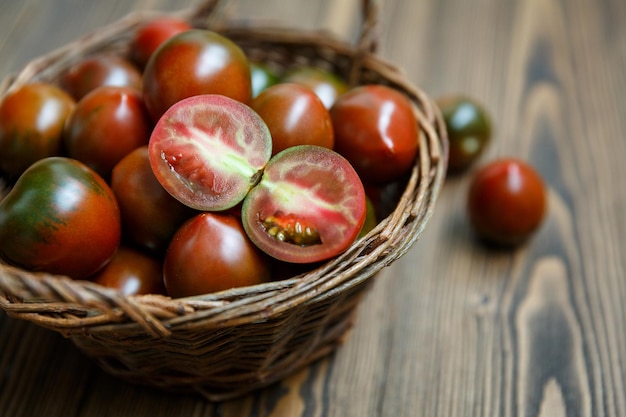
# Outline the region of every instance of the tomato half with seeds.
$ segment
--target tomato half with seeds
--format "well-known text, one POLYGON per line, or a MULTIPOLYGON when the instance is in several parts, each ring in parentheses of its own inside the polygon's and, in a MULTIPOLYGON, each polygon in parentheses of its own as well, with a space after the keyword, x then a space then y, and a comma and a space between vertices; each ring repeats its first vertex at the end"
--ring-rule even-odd
POLYGON ((195 96, 182 100, 171 107, 157 123, 152 133, 149 144, 150 163, 157 179, 170 194, 187 206, 204 211, 226 210, 241 202, 250 189, 257 181, 271 154, 272 145, 270 132, 261 117, 245 104, 221 95, 212 94, 195 96))
POLYGON ((62 157, 49 157, 41 160, 30 166, 20 177, 9 193, 0 203, 0 255, 5 261, 30 270, 68 275, 73 278, 84 278, 96 272, 110 260, 120 243, 121 227, 119 207, 111 189, 99 175, 79 161, 62 157))
POLYGON ((167 251, 164 263, 164 282, 169 295, 176 298, 215 292, 263 283, 270 279, 270 272, 268 258, 250 242, 238 218, 227 214, 205 212, 197 215, 186 222, 176 233, 167 251))
POLYGON ((126 296, 146 294, 165 294, 165 289, 163 279, 163 271, 162 262, 154 257, 128 246, 122 245, 118 249, 112 259, 100 270, 91 278, 93 282, 106 287, 116 289, 126 296))
POLYGON ((151 115, 156 122, 170 106, 185 98, 203 94, 219 94, 247 104, 251 99, 252 93, 250 69, 247 57, 241 48, 225 37, 212 31, 201 29, 192 29, 174 36, 163 43, 152 56, 146 66, 143 76, 144 99, 151 115))
POLYGON ((338 98, 330 111, 335 131, 335 150, 347 158, 365 181, 373 183, 385 183, 399 178, 406 174, 415 162, 419 145, 419 125, 408 98, 399 91, 383 85, 366 85, 354 88, 338 98))
POLYGON ((32 83, 23 86, 9 93, 0 104, 0 170, 7 174, 15 179, 30 165, 40 159, 47 157, 62 155, 63 129, 67 119, 75 107, 74 99, 58 87, 50 84, 42 83, 32 83))
POLYGON ((251 106, 261 117, 266 122, 272 137, 272 153, 275 154, 291 146, 308 144, 321 146, 332 149, 334 145, 334 136, 332 122, 329 112, 316 94, 308 88, 295 83, 281 83, 276 85, 269 87, 259 94, 252 102, 251 106))
POLYGON ((269 255, 283 261, 295 263, 308 263, 326 260, 343 252, 354 242, 362 228, 366 217, 366 201, 364 187, 358 175, 346 159, 334 151, 316 145, 299 145, 287 149, 274 156, 266 166, 261 180, 248 194, 244 200, 242 211, 242 220, 246 231, 253 242, 269 255))

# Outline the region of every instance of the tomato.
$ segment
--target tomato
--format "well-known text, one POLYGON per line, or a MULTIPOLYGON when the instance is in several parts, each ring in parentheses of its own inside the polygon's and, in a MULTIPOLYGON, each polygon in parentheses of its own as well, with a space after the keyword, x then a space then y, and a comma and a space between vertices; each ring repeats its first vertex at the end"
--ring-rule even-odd
POLYGON ((148 143, 152 128, 152 122, 148 114, 139 91, 128 87, 121 87, 104 86, 95 89, 82 98, 77 104, 75 110, 67 122, 64 142, 68 156, 82 161, 105 178, 109 178, 112 169, 123 157, 133 150, 148 143))
POLYGON ((347 160, 333 150, 313 145, 299 145, 287 149, 274 156, 268 163, 258 184, 250 190, 243 203, 242 216, 244 227, 251 240, 267 254, 282 261, 297 263, 309 263, 328 259, 343 252, 354 242, 362 228, 366 217, 366 202, 364 188, 357 174, 347 160))
POLYGON ((269 87, 278 83, 279 79, 275 72, 266 65, 262 63, 258 62, 250 62, 251 77, 252 93, 252 98, 256 97, 264 90, 269 87))
POLYGON ((457 173, 465 170, 478 159, 490 141, 491 137, 491 122, 487 112, 483 106, 471 98, 459 95, 452 95, 438 99, 437 103, 441 110, 446 126, 450 145, 449 150, 448 173, 457 173))
POLYGON ((491 162, 479 169, 473 178, 468 193, 467 207, 471 225, 479 237, 492 244, 507 246, 519 244, 535 232, 542 223, 546 211, 547 199, 545 186, 541 177, 533 167, 525 162, 514 158, 503 158, 491 162))
POLYGON ((375 206, 374 205, 370 198, 366 196, 366 215, 364 223, 358 237, 362 237, 366 235, 375 228, 378 223, 375 206))
POLYGON ((78 101, 87 94, 98 87, 105 86, 117 86, 130 87, 141 91, 142 85, 142 75, 140 70, 128 60, 118 55, 108 54, 104 53, 85 57, 73 65, 62 75, 61 86, 78 101))
POLYGON ((121 214, 124 236, 130 241, 142 248, 156 254, 164 253, 171 239, 178 228, 196 212, 178 201, 167 192, 156 179, 150 165, 147 146, 143 146, 131 152, 118 163, 112 171, 111 180, 111 187, 118 201, 121 214))
POLYGON ((334 136, 332 122, 329 112, 315 93, 307 87, 293 83, 282 83, 267 88, 252 101, 251 107, 258 113, 268 126, 272 137, 272 153, 275 154, 291 146, 307 144, 321 146, 332 149, 334 144, 334 136))
POLYGON ((135 32, 130 42, 130 53, 132 61, 136 63, 139 68, 144 68, 147 62, 156 49, 167 40, 175 35, 191 29, 191 25, 186 21, 180 18, 172 16, 165 16, 152 19, 139 27, 135 32))
POLYGON ((36 161, 45 157, 61 155, 62 151, 62 141, 63 127, 68 117, 74 109, 75 101, 69 95, 59 88, 53 85, 41 83, 31 83, 23 86, 7 94, 0 104, 0 170, 12 177, 16 178, 29 166, 36 161))
POLYGON ((224 96, 212 94, 195 96, 182 100, 171 107, 156 125, 151 136, 149 146, 150 163, 157 179, 168 192, 184 204, 199 210, 223 210, 233 207, 243 200, 249 189, 257 182, 263 168, 271 156, 271 137, 268 128, 258 114, 244 104, 224 96))
POLYGON ((241 225, 240 220, 233 216, 206 212, 197 215, 186 222, 175 235, 167 251, 164 263, 164 282, 169 295, 176 298, 216 292, 233 288, 259 284, 270 280, 269 266, 267 259, 248 239, 241 225))
POLYGON ((174 36, 165 42, 153 55, 147 64, 144 73, 144 99, 151 115, 156 122, 170 106, 185 98, 203 94, 219 94, 244 103, 250 103, 252 93, 249 61, 242 49, 233 42, 221 35, 208 30, 193 29, 174 36))
POLYGON ((163 279, 163 271, 162 264, 159 260, 133 248, 124 245, 119 247, 112 259, 99 271, 90 279, 94 282, 103 286, 119 290, 123 295, 128 296, 146 294, 165 294, 165 289, 163 279))
POLYGON ((34 163, 22 174, 10 192, 0 203, 0 256, 6 261, 26 269, 66 275, 75 278, 84 278, 96 272, 110 260, 119 245, 121 233, 120 214, 116 200, 111 189, 99 175, 77 160, 61 157, 49 157, 34 163))
POLYGON ((419 125, 409 99, 399 91, 383 85, 367 85, 357 87, 340 96, 330 111, 335 131, 335 150, 346 157, 365 181, 376 183, 383 183, 399 178, 409 171, 416 159, 418 148, 419 125))
POLYGON ((336 75, 329 71, 316 67, 300 66, 290 70, 282 77, 281 82, 290 83, 298 83, 310 88, 315 92, 327 108, 330 109, 338 97, 350 90, 348 84, 336 75))

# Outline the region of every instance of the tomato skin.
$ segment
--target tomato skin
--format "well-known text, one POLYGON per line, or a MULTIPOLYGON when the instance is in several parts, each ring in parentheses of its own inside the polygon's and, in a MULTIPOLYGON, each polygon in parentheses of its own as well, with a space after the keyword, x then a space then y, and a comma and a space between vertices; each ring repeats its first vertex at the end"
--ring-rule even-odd
POLYGON ((163 279, 163 271, 162 264, 159 260, 129 246, 122 245, 118 249, 110 261, 99 271, 91 278, 93 282, 106 287, 119 290, 123 295, 128 296, 146 294, 165 294, 165 289, 163 279))
POLYGON ((247 238, 239 219, 230 215, 204 212, 187 221, 175 235, 167 251, 164 263, 164 282, 169 295, 176 298, 216 292, 233 288, 259 284, 270 280, 270 273, 268 260, 247 238))
POLYGON ((72 112, 75 106, 75 101, 64 91, 53 85, 41 83, 31 83, 24 86, 8 94, 0 104, 0 170, 12 177, 16 178, 30 165, 40 159, 51 156, 59 156, 62 152, 62 138, 64 124, 72 112))
POLYGON ((398 91, 384 85, 367 85, 354 88, 338 98, 330 111, 335 131, 335 150, 346 157, 365 181, 375 183, 384 183, 398 178, 407 173, 415 162, 419 145, 418 138, 419 126, 408 98, 398 91))
POLYGON ((252 93, 250 67, 247 57, 240 47, 225 37, 212 31, 200 29, 193 29, 174 36, 161 45, 148 62, 144 71, 144 100, 154 121, 158 120, 169 107, 185 98, 203 94, 219 94, 247 104, 250 102, 252 93))
POLYGON ((493 161, 479 169, 473 178, 468 192, 467 207, 470 222, 478 237, 491 244, 502 246, 512 246, 521 243, 534 233, 542 223, 547 207, 547 198, 545 185, 541 177, 533 167, 525 162, 514 158, 503 158, 493 161))
POLYGON ((146 23, 137 29, 131 40, 131 60, 137 64, 139 68, 144 68, 151 56, 158 47, 167 40, 175 35, 191 29, 191 25, 186 20, 171 16, 165 16, 156 18, 146 23))
POLYGON ((262 63, 256 62, 250 62, 251 78, 252 94, 252 98, 256 97, 265 89, 278 83, 279 79, 277 75, 266 65, 262 63))
POLYGON ((299 145, 287 149, 274 156, 267 164, 260 182, 252 188, 244 200, 242 211, 242 221, 247 234, 253 242, 267 254, 279 260, 294 263, 311 263, 326 260, 343 252, 354 242, 362 228, 366 217, 366 199, 364 187, 359 177, 347 160, 333 150, 313 145, 299 145))
POLYGON ((82 98, 78 103, 73 113, 67 121, 64 139, 65 146, 68 156, 81 161, 105 178, 109 178, 112 169, 122 158, 135 149, 148 144, 149 139, 152 128, 152 122, 143 102, 141 93, 133 88, 125 87, 103 86, 95 89, 82 98))
POLYGON ((178 201, 167 192, 156 179, 149 162, 148 147, 144 146, 131 152, 118 163, 113 170, 111 178, 111 187, 118 201, 121 214, 124 236, 130 241, 142 248, 154 254, 163 254, 177 229, 188 219, 193 216, 196 212, 178 201))
POLYGON ((81 60, 69 68, 63 75, 61 81, 61 86, 77 101, 96 88, 103 86, 115 86, 130 87, 141 91, 142 85, 142 74, 140 70, 128 60, 120 56, 109 54, 101 54, 86 57, 81 60))
POLYGON ((454 174, 467 170, 479 157, 487 147, 491 139, 491 123, 490 118, 485 108, 475 100, 469 97, 458 95, 451 95, 437 100, 437 104, 440 108, 445 122, 450 145, 447 171, 454 174))
POLYGON ((120 215, 117 202, 110 188, 100 176, 79 161, 62 157, 50 157, 41 160, 30 166, 20 177, 7 196, 0 203, 0 256, 6 261, 26 269, 67 275, 73 278, 84 278, 94 273, 109 261, 119 245, 121 233, 120 215))
POLYGON ((308 88, 294 83, 282 83, 269 87, 262 92, 252 101, 251 108, 257 112, 268 126, 272 137, 272 151, 273 155, 289 147, 297 145, 317 145, 332 149, 334 145, 334 135, 331 117, 328 111, 322 102, 314 92, 308 88))
POLYGON ((303 66, 294 68, 289 71, 282 77, 281 82, 286 83, 298 83, 311 89, 316 93, 327 109, 330 109, 338 98, 349 90, 348 84, 336 75, 324 69, 314 67, 303 66))

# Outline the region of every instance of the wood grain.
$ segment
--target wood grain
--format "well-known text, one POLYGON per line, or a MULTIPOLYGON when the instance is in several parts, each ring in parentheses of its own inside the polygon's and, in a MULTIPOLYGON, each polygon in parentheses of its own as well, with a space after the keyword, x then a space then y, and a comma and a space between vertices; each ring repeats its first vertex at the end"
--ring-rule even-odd
MULTIPOLYGON (((308 416, 620 417, 626 415, 626 252, 622 240, 626 233, 626 71, 626 2, 619 0, 386 0, 382 4, 380 54, 404 68, 409 77, 434 97, 459 91, 476 97, 490 109, 495 126, 495 136, 481 163, 503 155, 516 155, 534 164, 550 186, 549 216, 538 234, 523 247, 509 251, 486 249, 475 241, 465 218, 464 201, 471 174, 448 178, 434 216, 422 238, 406 256, 383 272, 360 307, 357 323, 345 345, 334 354, 264 390, 238 400, 214 404, 195 396, 166 393, 121 382, 105 374, 61 336, 0 314, 0 416, 149 416, 258 417, 308 416)), ((33 58, 136 9, 174 9, 194 4, 189 0, 108 0, 0 0, 0 76, 16 70, 33 58)), ((352 40, 358 23, 356 0, 322 1, 239 0, 229 10, 239 17, 271 20, 295 27, 327 29, 352 40)))

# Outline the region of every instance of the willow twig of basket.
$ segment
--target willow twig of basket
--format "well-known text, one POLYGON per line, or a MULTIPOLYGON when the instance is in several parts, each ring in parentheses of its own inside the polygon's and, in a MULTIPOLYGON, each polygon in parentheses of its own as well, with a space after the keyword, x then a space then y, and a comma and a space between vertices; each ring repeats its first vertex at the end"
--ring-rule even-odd
MULTIPOLYGON (((372 283, 375 274, 405 254, 420 236, 432 213, 444 179, 447 154, 447 138, 439 112, 430 98, 410 82, 399 68, 375 55, 377 32, 377 4, 373 1, 362 1, 362 34, 354 46, 324 32, 235 24, 216 15, 218 1, 204 1, 198 8, 176 13, 198 26, 220 31, 240 45, 253 60, 265 62, 281 72, 302 64, 330 69, 353 84, 380 83, 394 87, 410 97, 420 124, 418 157, 395 210, 368 234, 353 244, 345 253, 309 272, 293 278, 218 293, 179 299, 150 295, 126 297, 115 291, 92 283, 43 273, 35 273, 0 263, 0 307, 10 315, 56 331, 69 338, 84 352, 110 373, 130 381, 167 389, 199 392, 214 401, 234 397, 279 380, 307 364, 333 351, 343 340, 353 322, 357 305, 372 283)), ((0 84, 0 96, 16 87, 34 80, 56 82, 63 71, 82 57, 99 52, 127 53, 130 36, 139 25, 155 16, 155 12, 136 12, 33 61, 0 84)))

